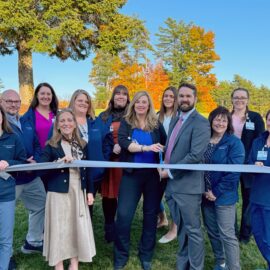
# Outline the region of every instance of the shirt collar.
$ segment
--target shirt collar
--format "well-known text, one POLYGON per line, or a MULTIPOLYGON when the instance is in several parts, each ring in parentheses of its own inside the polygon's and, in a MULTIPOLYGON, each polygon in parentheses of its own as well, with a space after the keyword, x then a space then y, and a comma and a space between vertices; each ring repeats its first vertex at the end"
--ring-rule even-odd
POLYGON ((187 112, 184 112, 180 111, 179 116, 180 117, 184 118, 183 119, 183 122, 186 121, 191 114, 195 109, 195 106, 193 109, 187 112))

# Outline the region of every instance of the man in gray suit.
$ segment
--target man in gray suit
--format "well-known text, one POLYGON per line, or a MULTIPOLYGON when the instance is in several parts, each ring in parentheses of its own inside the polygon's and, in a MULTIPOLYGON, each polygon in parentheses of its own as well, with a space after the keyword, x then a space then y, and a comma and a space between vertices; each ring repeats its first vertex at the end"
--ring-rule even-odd
MULTIPOLYGON (((201 220, 200 216, 201 200, 202 194, 205 190, 204 183, 203 172, 199 171, 183 170, 165 170, 160 173, 162 178, 169 177, 165 193, 167 202, 174 220, 177 223, 178 229, 179 251, 177 255, 177 270, 200 270, 204 268, 204 245, 203 234, 201 228, 201 220)), ((201 163, 205 151, 210 139, 210 127, 208 121, 196 111, 195 106, 197 99, 197 90, 195 86, 187 83, 180 84, 178 92, 178 101, 180 113, 178 117, 174 118, 171 122, 166 146, 165 163, 178 164, 196 164, 201 163)))

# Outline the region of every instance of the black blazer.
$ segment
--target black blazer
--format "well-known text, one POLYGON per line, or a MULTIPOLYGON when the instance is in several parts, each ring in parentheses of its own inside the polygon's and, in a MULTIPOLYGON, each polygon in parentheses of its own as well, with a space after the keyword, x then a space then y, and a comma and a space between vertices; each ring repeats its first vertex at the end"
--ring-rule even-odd
MULTIPOLYGON (((52 169, 44 171, 39 172, 41 177, 45 176, 48 181, 48 191, 55 192, 64 193, 68 193, 69 189, 69 168, 63 168, 61 169, 52 169)), ((53 147, 49 144, 45 147, 41 156, 39 162, 53 162, 64 157, 65 154, 61 145, 61 142, 59 142, 57 147, 53 147)), ((81 181, 81 185, 82 189, 86 189, 87 193, 93 193, 93 183, 90 176, 90 168, 81 167, 80 169, 81 181)), ((83 160, 87 159, 87 152, 86 147, 83 150, 83 160)))
MULTIPOLYGON (((128 149, 129 146, 132 142, 132 136, 133 130, 131 126, 124 120, 122 120, 119 128, 118 135, 118 141, 121 148, 120 161, 125 162, 133 162, 134 160, 134 153, 129 152, 128 149)), ((163 125, 159 123, 157 128, 154 129, 151 133, 153 144, 158 143, 165 145, 166 141, 166 134, 163 125)), ((159 155, 157 152, 155 155, 155 162, 159 164, 159 155)), ((133 170, 134 169, 128 168, 123 169, 127 172, 132 172, 133 170)))
POLYGON ((247 119, 246 122, 251 121, 249 122, 253 122, 255 126, 254 130, 252 130, 246 129, 246 124, 244 125, 242 133, 241 140, 245 148, 245 163, 247 163, 248 157, 252 146, 253 140, 263 133, 265 129, 264 122, 260 114, 256 112, 250 111, 248 111, 247 119))

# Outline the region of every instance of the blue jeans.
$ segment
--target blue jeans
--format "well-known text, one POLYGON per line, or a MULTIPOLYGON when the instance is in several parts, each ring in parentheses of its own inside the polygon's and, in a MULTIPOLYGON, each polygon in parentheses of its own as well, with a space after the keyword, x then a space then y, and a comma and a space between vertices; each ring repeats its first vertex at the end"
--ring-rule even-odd
POLYGON ((138 204, 142 194, 143 196, 143 227, 139 247, 139 257, 141 261, 151 262, 154 250, 156 239, 157 214, 159 207, 159 203, 160 203, 158 194, 159 186, 159 177, 157 170, 147 169, 142 169, 138 170, 135 170, 131 173, 124 172, 121 182, 119 192, 116 226, 116 236, 114 244, 114 266, 123 266, 127 263, 129 255, 130 237, 131 224, 138 204))
POLYGON ((209 237, 216 262, 216 264, 222 264, 225 260, 227 267, 231 270, 241 270, 240 266, 239 245, 237 238, 235 234, 235 204, 231 205, 216 205, 213 203, 202 203, 202 210, 204 223, 209 237))
POLYGON ((8 268, 10 258, 12 254, 13 232, 14 225, 15 207, 15 200, 11 201, 5 202, 0 202, 0 270, 7 270, 8 268))
POLYGON ((263 257, 264 257, 268 264, 269 270, 270 268, 270 206, 264 206, 251 203, 251 222, 252 232, 253 234, 258 247, 263 257))

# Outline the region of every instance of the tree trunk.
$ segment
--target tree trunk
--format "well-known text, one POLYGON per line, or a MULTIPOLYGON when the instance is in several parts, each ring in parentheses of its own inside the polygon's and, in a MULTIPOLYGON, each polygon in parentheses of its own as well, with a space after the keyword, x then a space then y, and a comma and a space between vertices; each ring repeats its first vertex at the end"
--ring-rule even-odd
POLYGON ((25 107, 29 106, 30 103, 32 99, 34 90, 33 81, 32 57, 32 52, 27 47, 26 49, 25 41, 21 41, 18 46, 18 61, 19 89, 20 95, 22 102, 22 106, 25 107))

